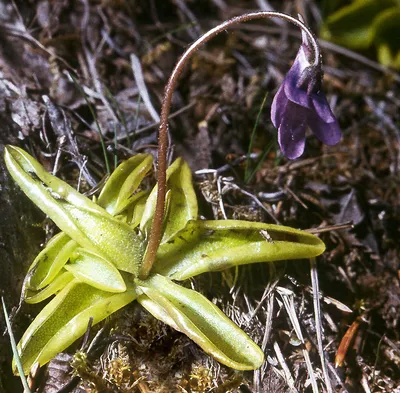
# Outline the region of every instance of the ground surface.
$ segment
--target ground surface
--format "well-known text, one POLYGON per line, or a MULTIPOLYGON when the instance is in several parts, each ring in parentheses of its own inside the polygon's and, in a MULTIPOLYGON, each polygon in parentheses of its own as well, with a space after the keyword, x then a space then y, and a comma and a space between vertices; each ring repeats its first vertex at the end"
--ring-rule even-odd
MULTIPOLYGON (((324 88, 343 129, 342 142, 333 148, 324 146, 310 135, 304 156, 292 163, 281 157, 269 113, 272 98, 294 58, 300 42, 298 30, 286 24, 265 21, 243 25, 223 34, 197 53, 183 75, 173 103, 170 127, 175 156, 182 155, 194 171, 206 168, 221 168, 216 177, 197 175, 195 179, 203 216, 222 218, 217 185, 222 183, 225 214, 230 217, 284 224, 303 229, 329 228, 320 234, 328 249, 316 262, 321 294, 321 317, 328 378, 323 372, 317 342, 309 261, 258 265, 206 276, 192 284, 214 301, 265 350, 267 363, 259 370, 242 374, 222 367, 202 353, 189 339, 153 319, 137 306, 128 307, 106 326, 104 343, 80 371, 83 386, 92 391, 189 392, 265 392, 312 391, 303 353, 310 357, 314 376, 321 392, 400 392, 400 338, 398 332, 400 309, 399 258, 400 214, 400 100, 400 75, 322 41, 325 77, 324 88), (269 93, 257 128, 252 169, 271 140, 273 146, 249 183, 244 183, 244 167, 239 158, 247 152, 251 132, 265 94, 269 93), (343 363, 335 368, 335 356, 342 338, 351 325, 356 332, 343 363), (290 304, 294 307, 306 344, 302 348, 294 331, 290 304), (345 229, 330 228, 344 223, 345 229), (243 194, 232 183, 248 193, 243 194)), ((105 168, 97 130, 88 103, 92 106, 109 147, 109 158, 120 160, 142 150, 156 154, 157 127, 147 107, 140 100, 130 61, 132 52, 140 59, 143 76, 155 110, 159 111, 163 89, 173 66, 190 42, 224 19, 268 6, 264 1, 203 0, 199 1, 41 1, 1 2, 0 82, 1 144, 16 143, 36 156, 46 168, 52 171, 58 156, 57 175, 75 185, 82 167, 83 188, 90 189, 104 176, 105 168), (44 95, 63 111, 62 122, 50 122, 51 107, 45 105, 44 95), (73 74, 84 92, 70 79, 69 73, 73 74)), ((11 182, 2 167, 2 262, 0 288, 10 309, 17 305, 23 272, 52 229, 11 182)), ((38 380, 43 392, 54 392, 71 379, 68 353, 63 355, 38 380)), ((272 8, 292 14, 302 13, 317 33, 321 14, 315 1, 270 1, 272 8)), ((20 391, 19 380, 10 375, 11 354, 6 336, 1 339, 0 391, 20 391)), ((15 335, 19 337, 37 311, 25 305, 15 322, 15 335)))

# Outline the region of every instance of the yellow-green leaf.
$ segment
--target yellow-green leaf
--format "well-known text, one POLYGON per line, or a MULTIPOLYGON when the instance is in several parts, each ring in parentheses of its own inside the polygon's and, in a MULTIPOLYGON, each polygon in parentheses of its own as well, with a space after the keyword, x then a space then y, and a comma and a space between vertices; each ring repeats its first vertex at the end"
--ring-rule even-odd
POLYGON ((66 270, 72 273, 75 277, 92 286, 99 289, 110 292, 123 292, 127 289, 123 278, 118 270, 115 266, 100 256, 87 250, 80 248, 78 248, 70 263, 64 266, 66 270))
POLYGON ((49 284, 38 292, 34 291, 28 289, 24 295, 24 299, 27 303, 31 304, 38 303, 46 299, 60 291, 62 289, 70 282, 75 278, 69 271, 62 270, 49 284))
POLYGON ((152 167, 152 156, 148 154, 138 154, 121 163, 115 170, 110 177, 102 190, 97 202, 101 206, 107 210, 110 214, 114 216, 119 214, 129 206, 136 201, 138 197, 135 193, 140 184, 146 175, 148 174, 152 167))
POLYGON ((380 13, 376 18, 374 22, 375 36, 376 34, 375 41, 377 48, 378 58, 381 64, 390 67, 400 69, 400 38, 399 34, 400 28, 400 6, 390 8, 380 13))
POLYGON ((149 195, 149 192, 143 192, 141 196, 137 199, 136 203, 126 211, 127 217, 127 221, 131 227, 135 228, 139 226, 146 204, 147 199, 149 195))
MULTIPOLYGON (((164 224, 164 231, 161 243, 166 242, 173 236, 185 227, 188 221, 197 218, 198 212, 197 199, 193 188, 191 172, 187 163, 183 159, 179 158, 167 169, 167 189, 169 193, 169 202, 166 211, 166 216, 164 224)), ((147 200, 140 225, 141 230, 145 232, 149 230, 154 213, 156 203, 157 191, 157 186, 155 186, 147 200)))
POLYGON ((159 319, 185 334, 195 342, 206 352, 223 364, 238 370, 252 370, 260 367, 264 358, 263 352, 253 341, 216 306, 202 295, 195 291, 179 286, 167 278, 156 274, 143 282, 139 282, 138 294, 141 289, 145 295, 139 295, 138 301, 159 319))
POLYGON ((47 244, 45 248, 39 253, 30 267, 27 275, 24 284, 27 289, 39 290, 49 284, 57 275, 67 262, 73 252, 79 245, 67 235, 62 232, 53 237, 47 244))
POLYGON ((358 49, 366 49, 371 45, 375 35, 374 21, 378 14, 388 8, 398 6, 397 0, 357 0, 347 6, 343 7, 333 14, 329 16, 321 31, 322 38, 326 39, 351 48, 358 49))
POLYGON ((156 263, 153 268, 154 272, 179 280, 183 280, 205 272, 218 271, 234 266, 258 262, 267 262, 291 259, 311 258, 320 255, 325 249, 324 243, 317 237, 309 233, 288 227, 261 223, 235 220, 207 221, 190 221, 185 229, 180 232, 168 242, 163 244, 158 250, 156 263))
POLYGON ((111 261, 118 269, 132 273, 137 275, 144 250, 144 246, 138 237, 134 229, 127 224, 117 220, 101 207, 79 193, 66 183, 48 173, 36 160, 23 150, 12 146, 6 146, 5 151, 5 161, 9 172, 27 196, 46 214, 55 222, 57 226, 81 246, 101 255, 105 259, 111 261))
MULTIPOLYGON (((125 292, 116 294, 99 290, 75 279, 71 282, 48 303, 27 329, 18 345, 18 350, 25 374, 28 374, 33 364, 37 361, 42 367, 58 353, 64 350, 85 333, 90 317, 94 318, 92 324, 96 324, 135 299, 136 295, 132 287, 125 292)), ((16 374, 15 364, 13 361, 13 370, 16 374)))

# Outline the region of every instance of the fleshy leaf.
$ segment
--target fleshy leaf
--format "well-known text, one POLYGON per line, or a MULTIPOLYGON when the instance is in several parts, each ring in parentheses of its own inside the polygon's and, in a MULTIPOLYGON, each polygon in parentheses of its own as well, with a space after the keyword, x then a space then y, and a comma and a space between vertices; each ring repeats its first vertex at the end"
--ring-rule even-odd
POLYGON ((195 291, 179 286, 167 278, 157 274, 142 282, 138 282, 139 288, 145 294, 138 297, 138 301, 152 314, 159 319, 185 334, 201 347, 204 351, 211 355, 220 362, 232 368, 240 370, 252 370, 260 367, 264 358, 263 352, 254 342, 215 305, 202 295, 195 291))
POLYGON ((400 69, 400 40, 398 34, 400 27, 400 6, 397 6, 382 12, 376 17, 374 24, 376 37, 375 42, 377 46, 378 54, 378 58, 381 64, 394 68, 400 69))
POLYGON ((113 216, 120 214, 120 213, 137 200, 138 196, 135 192, 146 175, 148 174, 152 167, 152 156, 148 154, 138 154, 121 163, 115 170, 109 178, 100 194, 97 203, 108 211, 113 216))
POLYGON ((321 31, 321 37, 345 46, 356 49, 366 49, 371 45, 375 35, 374 26, 374 20, 379 13, 389 8, 398 6, 397 0, 357 0, 347 6, 343 7, 333 14, 328 17, 326 22, 321 31))
POLYGON ((146 204, 147 199, 149 194, 149 192, 144 192, 138 199, 134 205, 134 206, 129 207, 129 208, 126 212, 127 217, 127 221, 132 228, 135 228, 139 226, 146 204))
MULTIPOLYGON (((93 324, 98 323, 116 311, 134 300, 137 296, 131 286, 126 292, 116 294, 99 290, 75 279, 71 282, 48 303, 27 329, 18 345, 18 349, 25 374, 29 373, 31 366, 38 361, 41 367, 57 354, 65 349, 85 333, 89 319, 93 316, 93 324)), ((15 364, 13 361, 13 370, 16 374, 15 364)))
POLYGON ((197 219, 198 213, 197 199, 193 188, 191 171, 187 163, 182 159, 180 158, 175 161, 177 167, 171 174, 168 181, 168 185, 170 192, 168 207, 168 211, 165 224, 165 228, 161 243, 167 242, 172 237, 186 226, 187 222, 191 220, 197 219))
POLYGON ((288 227, 262 223, 233 220, 211 221, 192 221, 170 241, 162 245, 158 250, 156 263, 153 267, 153 271, 176 280, 183 280, 205 272, 218 271, 234 266, 258 262, 267 262, 291 259, 311 258, 320 255, 325 249, 324 243, 317 237, 309 233, 288 227), (268 233, 271 240, 266 239, 268 233))
POLYGON ((87 250, 80 248, 78 248, 70 263, 64 266, 66 270, 72 273, 78 279, 98 289, 109 292, 123 292, 127 289, 123 278, 117 268, 112 264, 100 256, 87 250))
POLYGON ((143 253, 143 246, 134 230, 127 224, 117 220, 99 206, 79 193, 66 183, 48 173, 36 160, 23 150, 12 146, 6 146, 5 151, 5 161, 9 172, 27 196, 46 214, 55 222, 57 226, 81 246, 101 255, 105 259, 113 263, 118 269, 132 273, 137 274, 143 253))
MULTIPOLYGON (((157 319, 163 322, 178 331, 180 331, 179 327, 164 308, 160 304, 153 300, 147 295, 142 293, 141 295, 137 297, 138 302, 151 314, 157 319)), ((151 289, 148 289, 147 292, 151 291, 151 289)))
POLYGON ((75 278, 69 271, 62 270, 49 284, 38 292, 33 291, 28 289, 24 296, 24 301, 30 304, 38 303, 46 299, 60 291, 62 289, 70 282, 75 278))
POLYGON ((49 284, 57 275, 67 262, 73 252, 78 246, 76 242, 72 240, 69 236, 62 232, 53 237, 47 244, 45 248, 39 253, 30 267, 27 275, 24 284, 27 289, 39 290, 49 284))
MULTIPOLYGON (((165 227, 161 243, 167 242, 171 237, 184 228, 189 220, 196 219, 198 214, 197 199, 193 188, 191 172, 187 163, 183 159, 179 158, 167 169, 167 189, 169 192, 169 200, 166 219, 164 225, 165 227)), ((157 194, 157 186, 155 186, 147 200, 140 225, 141 231, 147 231, 151 223, 154 213, 157 194)))

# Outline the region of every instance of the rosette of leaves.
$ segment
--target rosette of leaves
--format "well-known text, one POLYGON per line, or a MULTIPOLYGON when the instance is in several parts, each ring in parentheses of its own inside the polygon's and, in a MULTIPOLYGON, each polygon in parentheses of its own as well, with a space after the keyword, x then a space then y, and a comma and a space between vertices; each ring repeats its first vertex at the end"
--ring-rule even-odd
POLYGON ((329 16, 323 26, 321 32, 321 37, 341 45, 358 50, 364 50, 375 46, 379 62, 386 66, 400 69, 400 41, 398 35, 400 28, 400 0, 355 0, 351 4, 341 8, 329 16))
POLYGON ((120 164, 107 181, 98 198, 89 199, 61 180, 51 175, 32 157, 22 149, 8 145, 5 150, 5 162, 13 178, 25 193, 61 230, 38 255, 30 267, 23 284, 23 295, 26 302, 37 303, 53 296, 25 332, 17 347, 26 375, 35 362, 43 365, 85 333, 90 316, 97 323, 135 299, 155 317, 187 335, 206 352, 225 365, 239 370, 256 369, 263 363, 263 352, 250 338, 212 303, 199 293, 176 283, 206 272, 218 271, 242 264, 314 257, 322 253, 325 247, 322 241, 314 235, 288 227, 236 220, 199 220, 197 202, 191 179, 191 172, 186 162, 179 158, 167 170, 167 197, 162 238, 155 263, 147 278, 139 278, 139 272, 144 258, 156 202, 156 187, 150 192, 140 188, 142 181, 152 169, 152 156, 145 154, 139 154, 120 164), (273 241, 266 241, 261 233, 266 230, 273 241))

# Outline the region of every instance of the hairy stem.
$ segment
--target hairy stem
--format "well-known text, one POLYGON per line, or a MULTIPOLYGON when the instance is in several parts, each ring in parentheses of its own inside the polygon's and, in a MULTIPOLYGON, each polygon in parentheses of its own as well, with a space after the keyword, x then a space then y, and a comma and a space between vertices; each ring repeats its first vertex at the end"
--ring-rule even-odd
POLYGON ((226 21, 210 30, 193 43, 184 53, 173 69, 165 89, 161 112, 158 142, 158 177, 157 202, 148 243, 140 273, 140 278, 145 279, 149 274, 156 257, 156 254, 161 240, 165 205, 166 183, 167 156, 168 140, 168 119, 170 112, 173 94, 179 78, 182 73, 185 66, 199 47, 220 33, 232 26, 251 20, 276 17, 290 22, 300 28, 308 37, 312 45, 314 52, 314 66, 320 66, 320 50, 317 41, 313 34, 303 22, 291 16, 282 13, 269 11, 260 11, 235 17, 226 21))

